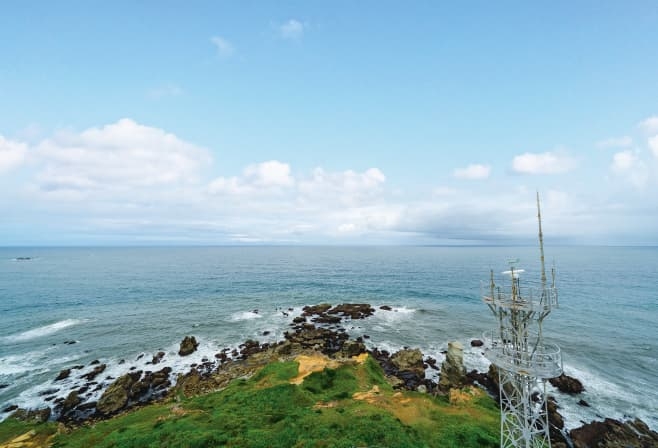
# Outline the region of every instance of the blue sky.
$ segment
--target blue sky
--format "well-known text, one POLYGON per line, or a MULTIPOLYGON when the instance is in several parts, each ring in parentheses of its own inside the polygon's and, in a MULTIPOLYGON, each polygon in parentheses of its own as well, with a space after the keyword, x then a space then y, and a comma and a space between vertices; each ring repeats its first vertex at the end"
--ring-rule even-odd
POLYGON ((658 244, 658 5, 654 2, 340 2, 63 2, 14 2, 0 7, 0 245, 139 244, 501 244, 530 242, 535 232, 534 193, 541 192, 547 239, 564 244, 658 244))

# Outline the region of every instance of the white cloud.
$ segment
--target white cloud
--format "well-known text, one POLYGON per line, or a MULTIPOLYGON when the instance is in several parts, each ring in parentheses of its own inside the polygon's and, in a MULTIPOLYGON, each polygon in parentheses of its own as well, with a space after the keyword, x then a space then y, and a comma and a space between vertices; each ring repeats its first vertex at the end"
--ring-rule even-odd
POLYGON ((654 157, 658 158, 658 134, 654 136, 649 138, 648 141, 648 145, 654 156, 654 157))
POLYGON ((291 175, 291 171, 290 167, 287 163, 283 163, 276 160, 272 160, 266 162, 250 165, 244 170, 244 176, 257 186, 266 187, 286 187, 290 186, 295 182, 291 175))
POLYGON ((544 153, 525 153, 514 157, 512 164, 513 171, 524 174, 555 174, 564 173, 570 171, 576 167, 576 161, 572 157, 565 153, 560 151, 556 152, 549 151, 544 153))
POLYGON ((649 173, 646 165, 639 157, 636 151, 628 150, 614 153, 611 168, 613 173, 625 179, 637 188, 643 188, 646 184, 649 177, 649 173))
POLYGON ((0 135, 0 173, 8 172, 23 163, 27 154, 27 145, 23 143, 9 140, 0 135))
POLYGON ((633 139, 629 136, 624 136, 622 137, 618 137, 610 138, 597 142, 597 147, 602 148, 625 148, 630 147, 633 143, 633 139))
POLYGON ((242 195, 255 193, 266 194, 272 193, 284 188, 294 186, 294 181, 289 164, 274 160, 264 162, 247 166, 243 171, 242 176, 224 177, 217 178, 210 183, 208 187, 208 193, 215 194, 242 195))
POLYGON ((213 36, 210 40, 212 44, 216 47, 218 55, 224 58, 227 58, 233 55, 235 51, 234 47, 229 41, 222 37, 218 36, 213 36))
POLYGON ((37 177, 40 189, 45 191, 64 190, 106 190, 117 191, 184 183, 198 182, 200 169, 212 159, 206 150, 181 140, 177 137, 160 129, 141 125, 129 119, 121 119, 115 123, 99 128, 91 128, 79 133, 63 132, 41 142, 36 148, 36 156, 42 167, 37 177))
POLYGON ((638 124, 638 127, 645 132, 649 134, 653 134, 658 133, 658 116, 651 116, 638 124))
POLYGON ((347 205, 354 206, 370 199, 378 194, 386 180, 386 176, 377 168, 371 168, 361 173, 350 170, 339 172, 328 172, 321 168, 316 168, 309 179, 300 180, 298 189, 304 200, 312 202, 338 202, 347 205))
POLYGON ((306 26, 302 23, 295 19, 291 19, 279 26, 279 30, 280 34, 283 38, 288 39, 294 40, 299 39, 303 36, 306 26))
POLYGON ((489 177, 491 169, 489 165, 476 164, 472 164, 464 168, 458 168, 453 171, 453 175, 455 178, 472 180, 485 179, 489 177))

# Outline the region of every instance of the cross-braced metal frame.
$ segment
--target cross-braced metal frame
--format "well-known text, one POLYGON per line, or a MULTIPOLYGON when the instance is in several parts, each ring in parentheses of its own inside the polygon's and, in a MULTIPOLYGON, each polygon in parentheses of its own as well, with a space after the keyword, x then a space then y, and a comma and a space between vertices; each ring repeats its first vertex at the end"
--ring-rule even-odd
POLYGON ((520 274, 524 271, 515 267, 516 261, 511 262, 510 270, 503 273, 509 276, 510 282, 502 287, 495 284, 492 270, 488 288, 483 288, 483 300, 498 319, 498 328, 485 334, 486 346, 485 355, 495 366, 498 373, 501 413, 501 448, 519 447, 528 448, 550 447, 549 427, 546 394, 546 380, 562 374, 562 361, 559 346, 543 342, 542 323, 552 309, 558 306, 557 291, 555 287, 555 273, 553 269, 551 286, 547 285, 544 262, 543 240, 539 199, 537 195, 541 265, 541 286, 528 287, 520 282, 520 274))

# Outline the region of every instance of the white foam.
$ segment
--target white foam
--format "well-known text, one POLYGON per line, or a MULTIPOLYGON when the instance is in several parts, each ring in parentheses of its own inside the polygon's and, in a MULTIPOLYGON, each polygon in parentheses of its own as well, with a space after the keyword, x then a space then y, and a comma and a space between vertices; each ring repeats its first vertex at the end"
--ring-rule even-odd
POLYGON ((262 315, 259 314, 252 311, 247 311, 245 312, 240 312, 232 314, 231 319, 233 321, 240 321, 258 319, 262 318, 262 315))
POLYGON ((81 323, 83 321, 76 319, 66 319, 51 324, 39 327, 9 336, 3 337, 1 340, 8 342, 19 342, 26 341, 53 334, 61 330, 81 323))
POLYGON ((1 358, 0 359, 0 375, 4 376, 17 375, 28 371, 32 371, 42 366, 42 360, 46 354, 47 350, 39 350, 17 355, 11 355, 1 358))

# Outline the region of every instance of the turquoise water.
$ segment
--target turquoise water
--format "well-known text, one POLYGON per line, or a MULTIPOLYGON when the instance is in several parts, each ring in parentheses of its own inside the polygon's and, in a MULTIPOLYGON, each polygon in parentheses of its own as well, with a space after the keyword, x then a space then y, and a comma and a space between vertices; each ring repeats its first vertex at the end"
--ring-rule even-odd
MULTIPOLYGON (((394 312, 378 311, 373 317, 347 326, 353 336, 370 335, 369 344, 392 350, 411 345, 440 360, 449 340, 461 340, 467 347, 465 358, 468 367, 484 370, 488 364, 479 350, 468 347, 468 341, 494 326, 494 318, 480 299, 480 281, 488 281, 489 270, 506 271, 509 257, 518 257, 528 279, 539 279, 538 248, 530 247, 212 247, 200 248, 0 248, 0 386, 0 410, 11 404, 34 407, 43 401, 38 393, 56 386, 58 396, 66 396, 76 381, 51 382, 61 369, 97 359, 108 364, 107 375, 115 376, 133 365, 142 368, 149 355, 159 350, 166 350, 165 363, 180 371, 226 347, 234 347, 249 337, 264 342, 278 340, 303 305, 320 303, 365 302, 396 307, 394 312), (201 341, 200 351, 188 358, 175 356, 179 340, 191 333, 201 341)), ((555 261, 561 306, 545 321, 545 338, 562 346, 566 373, 582 379, 587 390, 582 397, 563 396, 554 390, 569 428, 598 417, 639 417, 658 430, 658 344, 655 337, 658 326, 658 248, 607 247, 547 247, 547 262, 555 261), (588 409, 575 404, 582 398, 592 405, 588 409)))

